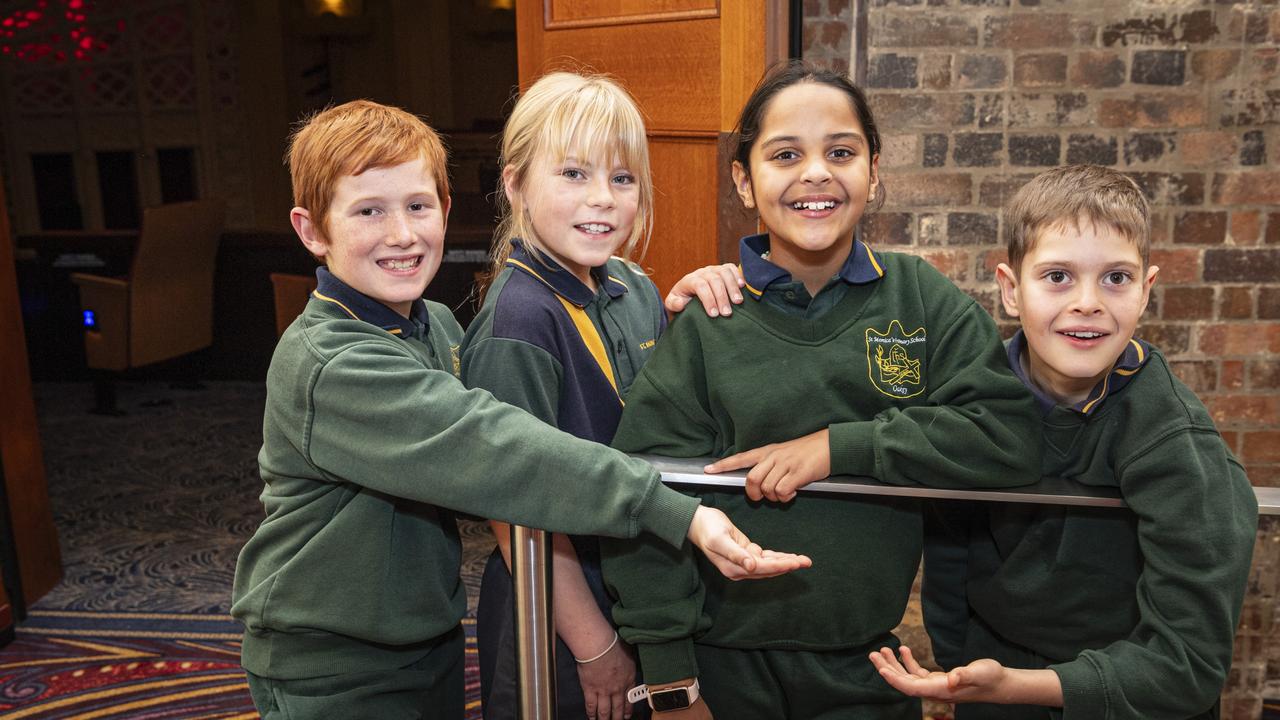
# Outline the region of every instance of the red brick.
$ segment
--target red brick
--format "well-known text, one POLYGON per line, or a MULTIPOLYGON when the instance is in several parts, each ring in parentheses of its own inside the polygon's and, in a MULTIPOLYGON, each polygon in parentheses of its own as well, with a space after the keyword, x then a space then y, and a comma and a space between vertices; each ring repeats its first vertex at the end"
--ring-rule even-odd
MULTIPOLYGON (((1246 465, 1246 473, 1253 487, 1280 487, 1280 466, 1270 465, 1246 465)), ((1261 697, 1249 703, 1240 713, 1229 715, 1223 714, 1222 718, 1252 718, 1261 717, 1261 697)), ((1225 705, 1222 710, 1226 711, 1225 705)))
POLYGON ((1212 319, 1214 291, 1213 287, 1199 287, 1171 286, 1164 289, 1161 305, 1161 317, 1166 320, 1183 320, 1212 319))
POLYGON ((1194 76, 1208 82, 1215 82, 1229 77, 1235 70, 1240 60, 1241 55, 1239 50, 1229 49, 1208 49, 1194 51, 1191 56, 1191 69, 1194 76))
MULTIPOLYGON (((979 203, 984 206, 994 208, 1002 208, 1014 193, 1033 178, 1035 174, 1019 174, 1011 175, 999 174, 982 178, 979 190, 979 203)), ((1280 218, 1275 223, 1280 229, 1280 218)))
POLYGON ((1170 323, 1148 322, 1144 321, 1134 335, 1148 342, 1160 349, 1168 356, 1176 356, 1187 352, 1190 348, 1190 326, 1180 323, 1170 323))
POLYGON ((1193 249, 1151 249, 1151 263, 1159 267, 1161 281, 1167 284, 1181 284, 1199 282, 1201 274, 1201 251, 1193 249))
POLYGON ((1066 81, 1067 64, 1067 55, 1059 53, 1039 54, 1021 55, 1015 58, 1014 69, 1014 83, 1019 86, 1032 88, 1061 85, 1066 81))
POLYGON ((1272 395, 1220 395, 1207 399, 1206 404, 1216 425, 1235 427, 1253 425, 1272 425, 1276 422, 1277 414, 1280 410, 1280 396, 1272 395))
POLYGON ((954 282, 965 282, 969 276, 970 252, 961 250, 929 250, 919 255, 954 282))
POLYGON ((1230 244, 1245 246, 1257 245, 1261 235, 1262 214, 1258 211, 1246 211, 1238 210, 1232 212, 1230 218, 1230 244))
POLYGON ((1149 93, 1136 95, 1131 99, 1108 98, 1102 100, 1098 115, 1099 123, 1104 127, 1124 128, 1191 127, 1205 125, 1207 115, 1203 97, 1180 94, 1149 93))
POLYGON ((1239 439, 1241 434, 1236 431, 1220 431, 1220 435, 1222 438, 1225 445, 1234 453, 1238 452, 1239 439))
POLYGON ((873 12, 871 16, 871 35, 879 47, 923 47, 932 48, 950 46, 977 46, 978 31, 967 15, 923 15, 899 16, 873 12))
POLYGON ((1245 365, 1244 361, 1236 360, 1224 360, 1221 365, 1221 369, 1219 381, 1219 389, 1226 391, 1243 389, 1245 384, 1245 365))
POLYGON ((1199 339, 1198 348, 1201 353, 1212 356, 1263 355, 1269 353, 1280 353, 1280 323, 1268 322, 1259 323, 1224 323, 1203 325, 1199 329, 1199 339))
POLYGON ((1227 223, 1227 212, 1212 212, 1194 211, 1179 214, 1175 222, 1173 238, 1174 243, 1203 245, 1214 244, 1222 244, 1225 239, 1227 223))
POLYGON ((1280 359, 1255 359, 1247 361, 1248 386, 1253 390, 1268 389, 1280 389, 1280 359))
POLYGON ((910 244, 912 240, 912 216, 908 213, 877 212, 864 216, 863 227, 867 242, 873 246, 910 244))
POLYGON ((1235 133, 1216 131, 1190 131, 1179 134, 1180 154, 1184 163, 1194 167, 1203 167, 1209 165, 1231 164, 1238 150, 1238 139, 1235 133))
POLYGON ((1267 244, 1280 244, 1280 213, 1268 213, 1266 232, 1264 237, 1267 244))
POLYGON ((1280 171, 1250 171, 1246 172, 1221 173, 1214 175, 1212 200, 1215 204, 1230 205, 1266 204, 1280 204, 1280 171))
POLYGON ((971 205, 972 178, 967 174, 923 173, 903 173, 895 176, 889 190, 890 202, 896 207, 944 206, 949 207, 971 205))
POLYGON ((1259 290, 1258 303, 1258 319, 1280 319, 1280 287, 1261 287, 1259 290))
MULTIPOLYGON (((921 60, 919 75, 921 85, 924 89, 937 90, 943 90, 951 88, 952 56, 948 54, 934 55, 925 55, 921 60)), ((877 116, 880 111, 877 107, 877 116)))
POLYGON ((1099 50, 1078 52, 1070 71, 1071 86, 1086 88, 1105 88, 1118 87, 1124 83, 1126 76, 1126 68, 1124 60, 1117 53, 1099 50))
POLYGON ((1223 319, 1253 319, 1253 291, 1251 287, 1234 286, 1234 287, 1222 287, 1219 308, 1219 317, 1223 319))
POLYGON ((985 44, 990 47, 1021 49, 1035 49, 1068 46, 1073 42, 1072 36, 1063 30, 1069 27, 1071 18, 1068 14, 1036 12, 988 16, 984 28, 985 44))
POLYGON ((1248 432, 1243 435, 1242 461, 1249 463, 1280 463, 1280 431, 1271 431, 1264 431, 1248 432))
POLYGON ((1216 361, 1202 360, 1200 361, 1171 361, 1170 366, 1175 375, 1194 392, 1199 395, 1215 391, 1217 387, 1218 370, 1216 361))
POLYGON ((1203 277, 1206 281, 1274 283, 1280 276, 1280 249, 1214 249, 1205 250, 1203 277))
POLYGON ((1001 247, 980 252, 977 258, 975 280, 991 283, 995 281, 995 272, 998 265, 1007 262, 1007 252, 1005 248, 1001 247))
POLYGON ((927 129, 936 128, 951 131, 959 127, 972 126, 975 116, 975 99, 973 95, 960 93, 938 93, 922 94, 918 93, 898 94, 875 92, 870 94, 870 103, 875 109, 877 125, 899 132, 905 129, 927 129))

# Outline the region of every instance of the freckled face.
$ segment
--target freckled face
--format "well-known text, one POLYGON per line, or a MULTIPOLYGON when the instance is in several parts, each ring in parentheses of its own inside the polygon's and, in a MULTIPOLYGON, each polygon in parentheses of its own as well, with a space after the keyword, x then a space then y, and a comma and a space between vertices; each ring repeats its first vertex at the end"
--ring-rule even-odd
POLYGON ((1097 226, 1083 218, 1075 223, 1059 223, 1042 230, 1023 260, 1020 273, 1015 274, 1009 266, 1001 263, 997 271, 1004 306, 1009 315, 1020 318, 1027 343, 1031 376, 1038 386, 1061 402, 1073 404, 1082 400, 1111 370, 1124 351, 1146 306, 1159 268, 1152 265, 1144 270, 1137 245, 1108 225, 1097 226))
POLYGON ((852 244, 854 230, 878 182, 878 156, 872 157, 864 130, 847 95, 834 87, 814 82, 801 82, 782 90, 770 101, 762 117, 758 139, 751 149, 749 173, 736 162, 732 170, 737 190, 744 205, 757 209, 771 236, 771 253, 806 255, 836 256, 843 262, 852 244))
POLYGON ((315 255, 324 259, 330 272, 356 290, 382 303, 403 316, 408 317, 413 303, 421 297, 440 266, 449 201, 438 196, 435 179, 422 158, 397 165, 369 169, 359 175, 347 175, 338 180, 327 216, 327 233, 321 234, 305 209, 296 207, 291 215, 294 226, 306 247, 315 255))

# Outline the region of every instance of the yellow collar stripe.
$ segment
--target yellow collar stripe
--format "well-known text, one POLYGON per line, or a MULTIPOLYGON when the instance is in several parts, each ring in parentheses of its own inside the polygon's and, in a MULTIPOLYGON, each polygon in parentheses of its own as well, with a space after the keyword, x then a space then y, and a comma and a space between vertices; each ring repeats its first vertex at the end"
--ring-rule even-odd
POLYGON ((359 320, 359 317, 345 305, 336 299, 324 295, 318 291, 313 291, 313 295, 318 299, 336 304, 352 318, 359 320))
POLYGON ((743 272, 741 264, 737 265, 739 276, 743 277, 743 283, 747 290, 757 297, 762 296, 762 291, 755 288, 746 282, 743 272))
POLYGON ((880 277, 884 277, 884 272, 867 244, 863 243, 863 246, 866 250, 868 256, 873 266, 880 277))
POLYGON ((596 362, 602 373, 613 388, 621 403, 621 398, 611 364, 603 342, 600 336, 586 311, 561 296, 557 294, 557 298, 567 311, 585 346, 596 362))
POLYGON ((1095 404, 1102 400, 1107 394, 1109 385, 1110 373, 1104 380, 1104 382, 1100 394, 1081 408, 1081 412, 1087 414, 1095 404))

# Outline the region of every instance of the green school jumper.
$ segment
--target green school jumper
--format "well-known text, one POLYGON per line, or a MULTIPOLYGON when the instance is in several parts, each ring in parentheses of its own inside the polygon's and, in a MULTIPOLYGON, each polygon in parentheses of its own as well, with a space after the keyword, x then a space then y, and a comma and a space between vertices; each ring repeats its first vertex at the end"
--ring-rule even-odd
POLYGON ((280 340, 268 374, 263 446, 259 458, 266 518, 239 555, 231 613, 246 626, 241 660, 251 679, 279 681, 254 687, 260 710, 289 717, 416 717, 461 717, 462 651, 458 626, 467 602, 459 576, 460 541, 451 509, 564 532, 632 536, 647 530, 669 545, 682 545, 697 502, 662 486, 653 468, 549 427, 523 411, 496 401, 487 391, 466 389, 458 379, 461 330, 445 306, 421 301, 407 320, 320 269, 318 291, 280 340), (576 492, 585 477, 595 490, 589 497, 576 492), (416 695, 407 704, 391 696, 406 692, 416 695))
MULTIPOLYGON (((744 239, 741 264, 751 297, 728 318, 708 318, 699 306, 688 309, 673 323, 632 387, 614 447, 674 456, 721 456, 829 428, 833 473, 869 476, 893 483, 992 487, 1030 483, 1038 476, 1040 442, 1032 397, 1009 371, 992 320, 982 308, 923 260, 902 254, 874 253, 857 241, 841 273, 810 301, 802 285, 764 258, 767 235, 744 239)), ((698 675, 711 712, 722 718, 920 718, 919 703, 888 687, 865 659, 867 650, 897 643, 890 633, 902 617, 921 554, 920 503, 910 499, 801 494, 791 503, 752 502, 738 489, 696 492, 705 504, 724 510, 749 537, 766 547, 810 554, 813 568, 771 579, 738 583, 727 581, 690 554, 647 542, 604 542, 606 581, 620 598, 613 612, 627 641, 637 645, 646 682, 661 683, 698 675)))
MULTIPOLYGON (((1065 706, 1061 711, 1032 706, 958 705, 957 718, 1104 720, 1217 718, 1217 703, 1231 662, 1234 633, 1240 614, 1257 524, 1256 498, 1242 467, 1227 449, 1202 403, 1171 372, 1161 352, 1133 339, 1111 374, 1079 406, 1064 407, 1041 395, 1045 441, 1044 474, 1120 491, 1129 509, 993 504, 940 503, 926 553, 925 621, 944 668, 989 656, 1011 667, 1052 669, 1061 677, 1065 706)), ((1021 332, 1008 343, 1011 366, 1025 379, 1021 332)))

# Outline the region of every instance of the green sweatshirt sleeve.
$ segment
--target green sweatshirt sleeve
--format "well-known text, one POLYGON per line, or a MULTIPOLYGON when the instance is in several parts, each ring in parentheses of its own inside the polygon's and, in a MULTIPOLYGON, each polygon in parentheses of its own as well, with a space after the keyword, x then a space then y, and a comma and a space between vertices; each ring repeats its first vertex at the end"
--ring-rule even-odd
POLYGON ((960 308, 945 325, 938 342, 931 348, 928 367, 930 387, 927 404, 888 410, 869 420, 830 425, 831 474, 861 475, 896 484, 918 484, 943 487, 1006 487, 1032 483, 1039 479, 1041 456, 1040 420, 1031 394, 1011 372, 994 323, 984 309, 957 289, 960 308))
POLYGON ((497 399, 525 410, 551 426, 558 425, 559 390, 562 384, 563 369, 560 363, 544 349, 520 340, 495 337, 487 337, 465 348, 462 358, 462 378, 467 387, 487 389, 497 399))
MULTIPOLYGON (((710 626, 710 618, 703 611, 705 592, 696 561, 688 544, 677 551, 642 537, 635 541, 601 540, 602 566, 607 585, 617 599, 612 613, 623 639, 637 648, 645 682, 652 684, 668 682, 698 675, 692 639, 710 626)), ((691 322, 674 322, 629 392, 626 406, 613 446, 628 452, 645 452, 677 457, 707 456, 717 452, 715 423, 706 408, 705 387, 696 380, 694 390, 676 393, 654 384, 653 377, 703 377, 700 347, 691 322), (672 375, 675 368, 684 369, 672 375)))
POLYGON ((317 367, 308 383, 312 410, 305 420, 302 453, 317 470, 336 481, 353 482, 383 493, 515 523, 561 532, 629 537, 648 530, 672 546, 682 546, 698 501, 661 486, 657 472, 646 464, 556 430, 523 411, 495 400, 486 390, 468 390, 450 373, 429 369, 407 349, 390 340, 352 344, 317 367), (590 497, 580 492, 583 477, 593 478, 590 497))
POLYGON ((971 524, 976 516, 985 518, 986 510, 978 503, 954 500, 935 500, 925 504, 924 519, 923 572, 921 584, 921 603, 924 624, 931 642, 934 659, 945 671, 964 664, 964 649, 969 623, 969 606, 966 588, 969 571, 968 565, 971 524))
POLYGON ((1233 637, 1240 615, 1257 525, 1257 500, 1241 467, 1229 455, 1213 427, 1198 427, 1157 438, 1124 467, 1118 468, 1123 496, 1138 518, 1138 536, 1144 563, 1136 594, 1139 617, 1131 635, 1104 648, 1083 651, 1077 659, 1049 667, 1059 675, 1063 687, 1065 720, 1136 720, 1147 718, 1190 716, 1210 708, 1221 692, 1232 659, 1233 637))

